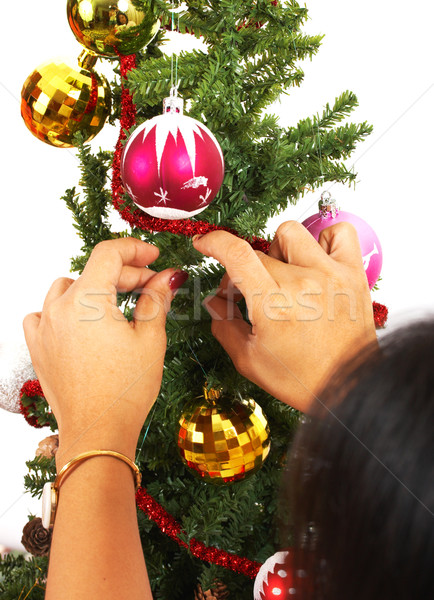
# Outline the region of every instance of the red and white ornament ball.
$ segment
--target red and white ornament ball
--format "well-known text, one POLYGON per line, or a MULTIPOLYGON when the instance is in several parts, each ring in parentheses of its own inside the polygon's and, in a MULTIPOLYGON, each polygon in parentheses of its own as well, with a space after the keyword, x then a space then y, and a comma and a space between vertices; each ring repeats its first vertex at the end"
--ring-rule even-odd
POLYGON ((297 597, 295 588, 292 567, 292 551, 280 551, 267 559, 260 569, 255 579, 254 588, 254 600, 289 600, 297 597))
POLYGON ((370 289, 372 289, 377 281, 381 271, 383 259, 382 254, 382 248, 378 237, 375 232, 369 224, 358 216, 351 213, 337 209, 335 203, 323 194, 320 204, 320 208, 319 212, 309 217, 302 223, 315 238, 317 241, 322 230, 337 223, 344 222, 349 222, 355 227, 357 231, 363 259, 364 266, 370 289))
POLYGON ((192 217, 205 209, 215 197, 222 185, 224 174, 224 161, 222 151, 215 137, 207 127, 195 119, 182 114, 182 110, 169 110, 163 114, 155 117, 139 126, 129 139, 124 148, 121 159, 121 176, 124 187, 136 205, 152 217, 168 219, 179 219, 192 217))

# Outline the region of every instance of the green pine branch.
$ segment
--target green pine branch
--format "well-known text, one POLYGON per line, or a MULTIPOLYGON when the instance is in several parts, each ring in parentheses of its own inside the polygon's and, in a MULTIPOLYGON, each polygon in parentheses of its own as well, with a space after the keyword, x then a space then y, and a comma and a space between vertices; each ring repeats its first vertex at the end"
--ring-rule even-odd
POLYGON ((55 459, 42 456, 38 456, 33 459, 26 462, 26 466, 29 468, 29 473, 25 475, 24 480, 25 489, 34 497, 40 498, 42 495, 43 488, 46 482, 54 481, 56 474, 56 470, 55 459))
POLYGON ((37 557, 27 558, 22 555, 8 554, 4 556, 0 556, 0 597, 4 600, 14 600, 26 598, 28 600, 43 600, 45 596, 45 583, 48 567, 48 557, 37 557))

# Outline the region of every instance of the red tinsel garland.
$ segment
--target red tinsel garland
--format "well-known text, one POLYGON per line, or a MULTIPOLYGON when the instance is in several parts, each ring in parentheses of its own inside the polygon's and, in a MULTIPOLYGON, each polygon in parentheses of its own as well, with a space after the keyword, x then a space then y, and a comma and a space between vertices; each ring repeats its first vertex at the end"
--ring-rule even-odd
POLYGON ((384 305, 381 304, 374 301, 373 304, 374 321, 377 329, 385 327, 387 321, 388 315, 388 308, 384 305))
POLYGON ((98 81, 94 73, 91 73, 91 82, 92 80, 91 90, 88 103, 86 108, 83 114, 88 114, 94 111, 97 104, 98 98, 98 81))
POLYGON ((201 560, 221 566, 233 571, 254 579, 262 565, 258 562, 250 560, 211 546, 207 546, 193 537, 188 544, 180 538, 180 534, 183 533, 180 525, 153 497, 148 494, 145 488, 139 488, 136 494, 136 504, 150 519, 156 523, 160 530, 182 547, 189 549, 192 555, 201 560))
POLYGON ((120 172, 120 160, 124 141, 127 136, 126 131, 136 124, 136 108, 132 96, 124 85, 125 80, 128 72, 136 67, 136 56, 132 55, 124 56, 119 54, 120 60, 121 84, 122 88, 121 97, 121 107, 120 132, 114 153, 112 169, 112 194, 113 204, 123 217, 121 210, 124 203, 122 199, 124 192, 120 172))

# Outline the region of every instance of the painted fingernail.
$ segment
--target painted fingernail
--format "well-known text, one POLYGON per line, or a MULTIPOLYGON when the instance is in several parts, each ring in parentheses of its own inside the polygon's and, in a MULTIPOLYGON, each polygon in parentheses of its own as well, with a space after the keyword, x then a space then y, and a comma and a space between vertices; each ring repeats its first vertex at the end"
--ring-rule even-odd
POLYGON ((172 276, 169 281, 169 286, 172 291, 174 295, 177 291, 187 279, 188 279, 189 275, 186 271, 178 270, 172 276))

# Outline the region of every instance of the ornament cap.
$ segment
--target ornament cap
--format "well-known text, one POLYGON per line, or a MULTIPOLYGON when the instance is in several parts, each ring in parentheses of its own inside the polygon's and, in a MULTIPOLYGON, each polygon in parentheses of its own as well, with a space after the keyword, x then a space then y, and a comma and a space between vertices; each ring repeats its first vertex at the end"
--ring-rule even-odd
POLYGON ((332 198, 330 192, 327 191, 322 193, 321 198, 318 205, 321 219, 334 219, 339 214, 339 210, 336 205, 336 201, 332 198))
POLYGON ((80 67, 90 71, 91 70, 92 70, 96 63, 98 59, 98 56, 86 50, 83 50, 79 56, 78 59, 78 64, 80 67))
POLYGON ((184 100, 178 96, 177 87, 173 86, 170 91, 170 96, 163 100, 163 114, 178 114, 182 116, 184 108, 184 100))
POLYGON ((216 400, 220 398, 222 394, 223 390, 223 388, 213 388, 207 389, 206 385, 203 388, 204 396, 206 400, 216 400))

